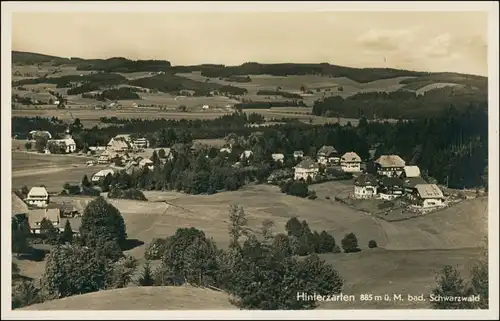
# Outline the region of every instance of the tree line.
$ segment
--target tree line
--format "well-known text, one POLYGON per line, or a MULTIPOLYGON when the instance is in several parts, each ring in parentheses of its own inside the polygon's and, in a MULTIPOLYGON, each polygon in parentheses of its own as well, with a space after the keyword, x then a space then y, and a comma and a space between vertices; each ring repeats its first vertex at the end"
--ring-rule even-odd
POLYGON ((319 116, 357 118, 364 117, 368 119, 383 118, 404 119, 425 118, 438 115, 452 106, 460 110, 464 110, 470 107, 481 108, 487 110, 487 102, 488 98, 487 87, 482 90, 470 88, 451 87, 438 88, 429 90, 422 94, 418 95, 414 91, 402 90, 387 93, 383 92, 363 92, 344 98, 340 96, 331 96, 315 101, 312 110, 312 114, 319 116))

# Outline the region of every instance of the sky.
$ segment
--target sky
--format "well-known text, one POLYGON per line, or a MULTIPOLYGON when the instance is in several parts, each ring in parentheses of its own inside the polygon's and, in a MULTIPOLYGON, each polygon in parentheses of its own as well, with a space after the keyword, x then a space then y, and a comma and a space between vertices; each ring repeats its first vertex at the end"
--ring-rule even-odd
POLYGON ((474 74, 486 76, 488 72, 487 61, 488 17, 486 12, 406 12, 229 12, 159 12, 155 13, 141 12, 131 13, 91 12, 15 12, 12 16, 12 49, 68 57, 95 58, 124 57, 131 59, 157 59, 168 60, 174 65, 187 65, 209 63, 236 65, 246 62, 275 63, 287 62, 304 63, 316 63, 327 62, 332 64, 355 67, 384 67, 436 72, 444 71, 474 74))

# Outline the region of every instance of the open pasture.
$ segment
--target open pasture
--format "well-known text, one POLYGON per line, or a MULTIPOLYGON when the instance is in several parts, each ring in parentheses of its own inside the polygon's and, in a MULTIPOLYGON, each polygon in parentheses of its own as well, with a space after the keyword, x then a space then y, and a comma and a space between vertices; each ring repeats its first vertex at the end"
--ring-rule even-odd
MULTIPOLYGON (((219 193, 214 195, 193 195, 165 193, 165 198, 161 197, 161 192, 155 192, 154 202, 144 202, 120 200, 110 200, 122 213, 125 219, 129 237, 148 243, 155 237, 165 237, 172 234, 179 227, 196 227, 202 229, 220 245, 225 247, 228 241, 227 226, 229 204, 238 204, 243 206, 248 217, 248 227, 258 233, 263 219, 274 220, 276 233, 284 232, 284 226, 287 220, 295 216, 302 220, 306 220, 313 230, 325 230, 333 234, 338 243, 346 233, 353 232, 357 235, 360 248, 365 250, 369 240, 375 239, 380 247, 392 250, 452 249, 476 247, 480 246, 487 231, 487 201, 483 198, 465 201, 455 206, 436 213, 400 222, 387 222, 326 199, 307 200, 280 193, 277 187, 264 185, 246 187, 240 191, 219 193)), ((65 201, 74 200, 86 203, 90 198, 72 198, 64 197, 65 201)), ((137 248, 131 251, 139 250, 141 254, 144 249, 137 248)))

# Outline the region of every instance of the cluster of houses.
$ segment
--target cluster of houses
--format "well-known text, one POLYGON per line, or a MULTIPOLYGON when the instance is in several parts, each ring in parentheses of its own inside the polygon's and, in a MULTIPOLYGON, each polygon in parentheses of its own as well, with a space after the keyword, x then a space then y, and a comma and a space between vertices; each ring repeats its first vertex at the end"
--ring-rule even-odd
POLYGON ((294 167, 294 179, 297 180, 302 179, 306 181, 309 177, 314 180, 320 172, 320 167, 336 167, 347 173, 356 173, 361 172, 361 168, 362 162, 360 156, 353 152, 348 152, 342 155, 332 146, 323 146, 318 151, 315 160, 311 157, 304 157, 304 151, 295 151, 293 155, 295 159, 302 159, 302 161, 294 167))
POLYGON ((357 199, 362 199, 377 198, 385 200, 392 200, 405 195, 412 206, 423 209, 439 207, 444 205, 445 201, 444 195, 440 188, 435 184, 428 184, 421 176, 420 169, 416 166, 407 166, 405 162, 397 155, 383 155, 374 161, 375 173, 363 173, 355 178, 354 185, 354 190, 353 197, 357 199))
POLYGON ((81 218, 78 211, 71 205, 59 205, 50 202, 50 196, 45 187, 40 186, 36 186, 31 188, 27 195, 23 200, 16 192, 12 192, 12 217, 22 218, 20 217, 27 218, 32 234, 39 234, 42 220, 45 219, 50 221, 54 227, 62 232, 65 227, 66 221, 69 221, 74 234, 78 235, 81 224, 81 218))
POLYGON ((309 157, 304 157, 304 153, 301 151, 294 152, 294 158, 303 158, 301 162, 294 167, 294 180, 301 180, 314 179, 319 175, 321 167, 335 167, 346 173, 353 173, 356 177, 354 184, 354 190, 351 196, 357 199, 367 199, 374 198, 386 200, 391 200, 405 195, 413 207, 428 208, 443 206, 445 199, 444 194, 436 184, 428 184, 421 176, 420 169, 416 166, 408 166, 403 159, 397 155, 382 155, 372 163, 374 168, 369 174, 359 155, 354 152, 348 152, 342 155, 332 146, 324 146, 317 152, 316 159, 309 157))

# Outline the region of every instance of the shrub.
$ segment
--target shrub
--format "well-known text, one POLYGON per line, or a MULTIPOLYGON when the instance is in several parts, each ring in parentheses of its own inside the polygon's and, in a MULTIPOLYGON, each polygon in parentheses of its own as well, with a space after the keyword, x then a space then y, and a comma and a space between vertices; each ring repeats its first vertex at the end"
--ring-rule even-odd
POLYGON ((22 280, 22 281, 16 283, 12 288, 12 309, 20 308, 34 304, 39 302, 38 294, 39 290, 35 287, 31 281, 22 280))
POLYGON ((371 250, 371 248, 375 248, 378 247, 377 242, 374 240, 370 240, 368 244, 368 246, 371 250))
POLYGON ((153 286, 154 284, 154 280, 149 261, 147 261, 144 266, 143 269, 142 273, 137 283, 141 286, 153 286))
POLYGON ((165 252, 167 244, 167 239, 156 238, 152 240, 152 241, 146 248, 145 252, 145 256, 146 260, 156 260, 161 259, 165 252))
POLYGON ((97 291, 105 288, 106 272, 106 263, 102 260, 97 260, 91 248, 74 245, 60 245, 53 248, 48 255, 46 260, 45 269, 41 283, 43 289, 47 296, 51 297, 60 298, 97 291))
POLYGON ((138 265, 138 261, 133 257, 129 256, 125 256, 109 266, 109 270, 107 274, 106 283, 106 288, 110 289, 127 287, 131 280, 133 275, 136 270, 138 265))
POLYGON ((143 192, 137 189, 133 188, 125 190, 124 190, 117 188, 113 188, 108 194, 108 198, 122 199, 135 200, 143 201, 147 201, 147 199, 143 193, 143 192))
POLYGON ((342 247, 345 253, 357 252, 361 250, 358 247, 358 242, 357 238, 354 233, 350 233, 345 235, 341 242, 342 247))

